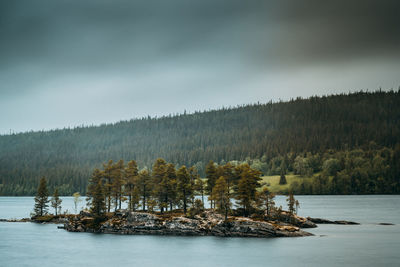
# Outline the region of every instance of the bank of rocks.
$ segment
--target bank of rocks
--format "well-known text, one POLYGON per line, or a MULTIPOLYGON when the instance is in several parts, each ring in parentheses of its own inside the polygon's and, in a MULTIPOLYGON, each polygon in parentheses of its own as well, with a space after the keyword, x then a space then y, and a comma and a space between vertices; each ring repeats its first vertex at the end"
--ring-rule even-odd
POLYGON ((76 232, 93 232, 113 234, 148 235, 165 235, 188 236, 210 236, 233 237, 291 237, 310 236, 313 234, 303 231, 298 227, 290 224, 274 221, 259 221, 241 217, 230 217, 225 221, 223 216, 211 210, 207 210, 201 214, 190 218, 180 215, 164 216, 143 212, 137 212, 121 211, 117 212, 110 218, 104 222, 95 230, 93 228, 94 219, 89 214, 81 213, 80 215, 70 219, 64 226, 67 231, 76 232))

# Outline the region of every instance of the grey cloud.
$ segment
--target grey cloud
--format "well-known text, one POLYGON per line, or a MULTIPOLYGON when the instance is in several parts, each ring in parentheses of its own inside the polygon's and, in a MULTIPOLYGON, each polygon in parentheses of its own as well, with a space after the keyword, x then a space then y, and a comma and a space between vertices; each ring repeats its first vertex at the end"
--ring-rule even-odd
MULTIPOLYGON (((73 125, 83 123, 104 122, 149 114, 154 115, 197 109, 203 109, 302 95, 325 93, 320 87, 330 88, 341 87, 340 90, 373 88, 381 76, 386 78, 381 86, 398 86, 400 74, 396 71, 400 66, 400 24, 399 20, 400 8, 398 1, 355 1, 280 0, 270 1, 208 0, 135 1, 115 0, 78 1, 54 0, 23 1, 5 0, 0 2, 0 111, 10 113, 9 119, 0 119, 1 124, 19 131, 28 129, 20 112, 38 104, 37 116, 43 119, 38 129, 73 125), (111 104, 112 112, 107 114, 95 105, 108 101, 111 96, 116 96, 111 104), (74 110, 69 110, 60 100, 80 98, 74 110), (336 79, 343 70, 358 71, 356 76, 336 79), (50 109, 55 110, 60 119, 51 118, 50 109)), ((36 124, 32 118, 29 123, 36 124)))

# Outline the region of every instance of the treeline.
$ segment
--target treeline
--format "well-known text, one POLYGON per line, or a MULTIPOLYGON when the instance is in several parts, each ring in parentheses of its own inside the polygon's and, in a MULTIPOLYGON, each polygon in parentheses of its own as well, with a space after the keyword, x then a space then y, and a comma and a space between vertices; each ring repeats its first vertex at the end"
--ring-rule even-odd
MULTIPOLYGON (((242 215, 247 216, 258 213, 263 217, 266 210, 268 216, 274 209, 274 195, 266 188, 260 192, 261 172, 253 169, 246 163, 235 166, 229 163, 222 165, 218 165, 211 161, 206 165, 206 180, 202 179, 198 174, 197 169, 193 166, 189 168, 183 165, 176 169, 175 165, 160 158, 155 161, 151 171, 145 168, 140 171, 136 162, 132 160, 125 166, 122 160, 115 163, 111 161, 103 165, 103 169, 95 169, 89 181, 87 195, 88 205, 94 215, 100 215, 121 209, 123 202, 127 202, 129 210, 134 211, 138 209, 153 212, 157 210, 161 213, 180 209, 191 217, 204 211, 204 195, 210 196, 205 200, 210 201, 210 206, 226 216, 231 215, 242 215), (236 202, 237 209, 233 209, 233 198, 236 202)), ((289 205, 289 211, 294 214, 296 202, 291 194, 292 206, 289 205)))
MULTIPOLYGON (((200 176, 205 177, 205 166, 210 159, 222 165, 233 160, 240 162, 254 160, 269 165, 261 170, 265 174, 277 173, 279 163, 271 160, 281 157, 295 158, 309 154, 325 155, 330 150, 346 153, 358 148, 367 151, 372 140, 379 149, 384 148, 395 151, 396 144, 400 144, 400 91, 361 92, 303 99, 299 98, 286 102, 248 105, 232 108, 157 118, 145 118, 94 127, 85 127, 48 131, 32 132, 0 136, 0 195, 34 195, 40 177, 47 176, 49 191, 58 186, 61 195, 70 195, 76 191, 86 194, 87 180, 94 168, 99 168, 104 161, 110 159, 117 161, 121 158, 125 161, 136 159, 139 165, 150 167, 159 156, 176 165, 196 166, 200 176)), ((394 178, 381 174, 384 180, 394 178)), ((399 193, 398 189, 390 191, 399 193)), ((349 191, 358 193, 357 189, 349 191)))
POLYGON ((295 183, 291 185, 291 189, 297 194, 387 194, 400 193, 400 144, 393 149, 386 148, 377 149, 374 143, 371 143, 371 147, 367 150, 359 149, 348 151, 327 151, 322 157, 318 154, 308 154, 303 157, 301 156, 296 157, 293 168, 294 172, 303 175, 312 174, 319 171, 312 179, 304 179, 305 181, 301 183, 295 183))

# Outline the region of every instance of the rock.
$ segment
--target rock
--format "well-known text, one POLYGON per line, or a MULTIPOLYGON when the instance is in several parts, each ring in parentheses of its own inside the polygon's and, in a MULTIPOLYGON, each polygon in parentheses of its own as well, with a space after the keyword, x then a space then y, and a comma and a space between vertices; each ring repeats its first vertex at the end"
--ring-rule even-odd
POLYGON ((333 221, 325 219, 319 218, 315 218, 307 217, 308 220, 314 223, 319 224, 332 224, 349 225, 360 225, 360 223, 355 222, 351 221, 347 221, 341 220, 333 221))
POLYGON ((275 215, 281 222, 286 222, 301 228, 314 228, 318 226, 313 221, 309 220, 309 218, 302 217, 295 214, 290 214, 289 212, 285 211, 281 211, 280 213, 275 215))
POLYGON ((379 223, 378 225, 391 226, 396 224, 390 223, 379 223))
POLYGON ((24 218, 20 219, 0 219, 0 222, 31 222, 33 221, 29 218, 24 218))
MULTIPOLYGON (((207 210, 203 214, 190 218, 180 215, 167 215, 159 216, 154 214, 143 212, 129 212, 120 210, 114 216, 101 224, 100 228, 96 231, 102 233, 123 234, 134 234, 139 235, 143 234, 166 235, 174 235, 183 236, 192 235, 199 236, 210 235, 226 237, 281 237, 308 236, 313 234, 302 231, 298 227, 291 225, 274 224, 270 222, 262 221, 256 221, 248 218, 238 217, 229 217, 226 222, 223 216, 211 210, 207 210)), ((66 231, 79 232, 95 232, 95 230, 85 227, 92 218, 77 216, 64 225, 66 231)))

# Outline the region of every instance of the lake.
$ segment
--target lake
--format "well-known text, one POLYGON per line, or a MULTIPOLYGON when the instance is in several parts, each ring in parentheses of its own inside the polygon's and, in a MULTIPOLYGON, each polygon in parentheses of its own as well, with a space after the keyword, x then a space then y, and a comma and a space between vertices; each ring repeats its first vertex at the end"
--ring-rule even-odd
MULTIPOLYGON (((321 225, 317 228, 304 230, 311 232, 316 236, 296 238, 273 238, 269 239, 249 238, 145 236, 131 236, 79 233, 72 233, 62 230, 51 224, 17 223, 0 222, 0 266, 149 266, 400 266, 400 195, 369 195, 367 196, 296 196, 300 203, 299 215, 304 216, 319 217, 335 220, 350 220, 360 222, 360 226, 332 225, 321 225), (394 223, 394 226, 376 225, 382 222, 394 223)), ((33 207, 33 197, 0 197, 0 218, 17 218, 28 217, 33 207)), ((74 210, 73 197, 63 197, 62 209, 74 210)), ((277 196, 277 204, 286 207, 284 196, 277 196)), ((81 202, 79 209, 85 204, 81 202)))

